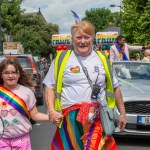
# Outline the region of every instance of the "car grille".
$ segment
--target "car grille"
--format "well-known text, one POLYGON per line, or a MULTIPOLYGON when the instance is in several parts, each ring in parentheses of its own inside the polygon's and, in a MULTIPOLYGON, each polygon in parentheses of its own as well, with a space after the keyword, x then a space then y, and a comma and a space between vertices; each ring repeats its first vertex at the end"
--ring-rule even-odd
POLYGON ((139 101, 133 102, 129 101, 131 102, 125 102, 125 105, 126 113, 135 114, 135 113, 138 114, 138 113, 143 114, 150 114, 150 101, 139 101))
POLYGON ((130 124, 127 123, 125 128, 131 130, 137 130, 141 132, 147 131, 150 132, 150 125, 146 126, 144 125, 130 124))

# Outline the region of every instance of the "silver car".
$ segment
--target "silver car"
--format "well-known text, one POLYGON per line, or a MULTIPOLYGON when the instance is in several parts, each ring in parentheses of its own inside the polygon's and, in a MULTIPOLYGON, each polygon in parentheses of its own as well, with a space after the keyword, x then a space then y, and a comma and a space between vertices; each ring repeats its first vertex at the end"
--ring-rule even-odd
MULTIPOLYGON (((116 127, 115 135, 130 135, 137 136, 135 135, 146 136, 150 136, 150 64, 149 62, 145 62, 139 61, 138 62, 134 61, 121 61, 119 62, 113 62, 113 65, 116 71, 119 81, 120 86, 122 93, 125 107, 126 111, 127 123, 125 128, 123 132, 122 132, 117 128, 116 127)), ((116 122, 118 122, 119 114, 118 110, 115 107, 115 114, 116 122)))

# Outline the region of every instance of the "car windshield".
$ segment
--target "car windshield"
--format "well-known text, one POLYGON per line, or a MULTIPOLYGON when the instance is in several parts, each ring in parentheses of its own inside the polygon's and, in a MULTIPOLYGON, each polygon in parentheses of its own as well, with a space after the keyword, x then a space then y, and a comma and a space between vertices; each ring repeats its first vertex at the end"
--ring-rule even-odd
POLYGON ((124 79, 139 79, 150 80, 150 63, 139 62, 135 62, 129 61, 131 62, 113 62, 113 65, 116 71, 118 77, 124 79))
POLYGON ((6 58, 0 57, 0 63, 6 58))

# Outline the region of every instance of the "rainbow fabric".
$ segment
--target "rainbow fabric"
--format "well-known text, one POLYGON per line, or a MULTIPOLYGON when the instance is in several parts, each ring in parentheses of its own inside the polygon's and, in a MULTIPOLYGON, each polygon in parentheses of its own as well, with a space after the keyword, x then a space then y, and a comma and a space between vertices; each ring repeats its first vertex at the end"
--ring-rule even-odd
POLYGON ((70 112, 69 113, 63 120, 62 126, 61 128, 57 128, 51 144, 51 150, 82 150, 84 149, 89 150, 93 149, 94 150, 117 150, 116 144, 113 137, 111 136, 106 136, 105 133, 104 133, 100 123, 100 120, 96 120, 92 125, 90 123, 90 126, 86 125, 83 127, 81 123, 77 121, 76 122, 77 113, 78 115, 78 110, 74 110, 70 112))
POLYGON ((128 60, 128 59, 124 51, 125 49, 124 45, 122 48, 118 43, 115 43, 116 48, 117 48, 120 54, 121 52, 123 56, 122 59, 126 61, 128 60))
POLYGON ((21 114, 27 118, 29 119, 29 111, 28 113, 27 107, 25 101, 18 96, 10 90, 5 87, 1 85, 0 86, 0 98, 2 98, 4 100, 15 109, 21 114))
POLYGON ((76 14, 72 9, 71 11, 74 17, 76 25, 77 24, 81 23, 80 22, 80 19, 78 15, 77 16, 77 12, 76 14))

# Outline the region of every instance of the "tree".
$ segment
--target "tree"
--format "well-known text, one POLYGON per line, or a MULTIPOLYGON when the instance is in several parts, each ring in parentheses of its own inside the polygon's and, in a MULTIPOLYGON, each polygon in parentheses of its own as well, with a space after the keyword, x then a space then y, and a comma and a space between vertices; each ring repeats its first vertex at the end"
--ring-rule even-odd
POLYGON ((147 4, 144 8, 144 13, 142 13, 138 21, 138 24, 142 26, 139 27, 139 32, 137 33, 136 42, 140 41, 142 43, 146 45, 149 45, 150 43, 150 33, 149 35, 150 31, 150 0, 148 0, 147 4))
POLYGON ((94 9, 92 8, 91 10, 87 10, 85 13, 85 18, 84 16, 83 20, 89 20, 95 27, 96 32, 97 32, 101 31, 107 27, 108 27, 110 21, 112 17, 111 11, 107 9, 103 8, 98 8, 94 9))
POLYGON ((30 15, 26 15, 22 9, 21 10, 20 4, 24 1, 22 0, 10 0, 12 1, 6 0, 1 0, 2 2, 2 28, 5 29, 5 34, 10 35, 11 35, 12 38, 14 42, 19 42, 24 45, 23 46, 25 50, 26 54, 28 50, 31 50, 31 53, 34 55, 47 56, 51 53, 55 54, 55 51, 51 44, 51 38, 52 34, 57 34, 59 31, 58 26, 54 24, 45 22, 40 16, 40 15, 30 15))
POLYGON ((6 0, 0 0, 2 1, 1 10, 2 23, 1 24, 2 28, 6 29, 5 30, 5 33, 8 34, 10 34, 13 28, 19 21, 21 17, 21 12, 22 14, 23 10, 21 10, 20 5, 21 4, 23 0, 10 0, 12 1, 6 0))
POLYGON ((23 14, 19 24, 17 24, 12 31, 12 34, 14 41, 18 41, 22 43, 24 47, 26 53, 27 53, 29 49, 33 55, 43 56, 47 56, 51 53, 54 53, 54 49, 51 44, 51 40, 52 34, 57 34, 58 32, 58 26, 54 24, 44 22, 40 15, 24 14, 23 14))
POLYGON ((123 0, 123 32, 125 36, 128 43, 130 43, 138 45, 143 45, 150 44, 149 38, 150 40, 150 35, 148 34, 150 30, 150 0, 141 1, 139 0, 123 0))
POLYGON ((119 27, 120 25, 120 12, 113 12, 115 13, 111 13, 110 16, 109 22, 114 24, 115 25, 119 27))

